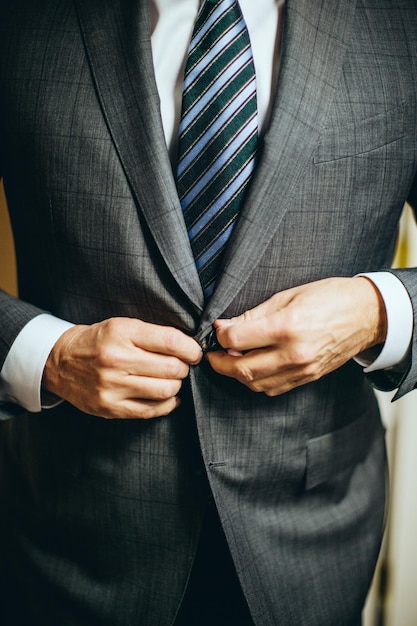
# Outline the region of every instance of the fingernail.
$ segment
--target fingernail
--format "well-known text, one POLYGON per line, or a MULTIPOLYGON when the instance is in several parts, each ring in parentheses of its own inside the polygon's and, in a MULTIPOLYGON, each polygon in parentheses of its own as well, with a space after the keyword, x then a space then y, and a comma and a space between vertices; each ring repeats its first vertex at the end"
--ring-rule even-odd
POLYGON ((223 318, 225 319, 219 319, 214 322, 217 328, 218 327, 220 326, 225 327, 230 325, 234 323, 233 322, 232 320, 228 318, 223 318))
POLYGON ((237 350, 231 349, 227 349, 227 354, 231 356, 239 357, 244 356, 243 352, 237 350))

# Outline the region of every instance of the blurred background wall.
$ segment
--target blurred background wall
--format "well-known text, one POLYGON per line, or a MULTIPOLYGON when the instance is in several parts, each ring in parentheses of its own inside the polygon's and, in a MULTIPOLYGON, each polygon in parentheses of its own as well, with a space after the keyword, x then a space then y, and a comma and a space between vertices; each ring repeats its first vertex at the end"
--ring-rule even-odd
MULTIPOLYGON (((391 494, 385 539, 373 585, 370 592, 364 614, 364 626, 417 626, 417 390, 395 403, 391 403, 391 394, 378 394, 384 422, 386 426, 390 473, 391 494)), ((3 189, 0 182, 0 287, 11 293, 16 294, 16 273, 13 242, 3 189)), ((402 220, 395 265, 417 265, 417 230, 410 210, 406 206, 402 220)))
MULTIPOLYGON (((377 394, 387 432, 387 439, 391 492, 385 539, 373 586, 370 592, 365 612, 364 626, 417 626, 417 389, 392 404, 391 399, 394 394, 377 394)), ((393 266, 417 266, 417 229, 410 209, 407 205, 404 210, 399 233, 397 251, 393 266)))
POLYGON ((1 288, 15 295, 17 291, 16 276, 16 271, 13 240, 11 234, 11 230, 6 205, 2 181, 0 179, 0 288, 1 288))

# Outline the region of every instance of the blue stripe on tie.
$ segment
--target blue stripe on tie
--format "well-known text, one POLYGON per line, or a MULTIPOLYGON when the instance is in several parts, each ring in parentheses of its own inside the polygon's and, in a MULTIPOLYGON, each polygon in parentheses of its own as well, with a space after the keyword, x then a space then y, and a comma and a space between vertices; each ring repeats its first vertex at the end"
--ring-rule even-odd
POLYGON ((203 0, 195 25, 190 45, 184 80, 182 116, 180 127, 177 178, 178 192, 193 252, 206 300, 213 292, 222 263, 223 251, 232 232, 254 168, 258 125, 257 121, 255 73, 248 32, 237 0, 203 0))
POLYGON ((214 278, 213 278, 210 284, 207 286, 203 288, 203 293, 206 301, 208 300, 213 293, 214 292, 214 288, 216 283, 216 279, 214 278))
POLYGON ((252 158, 244 167, 240 173, 236 177, 227 187, 223 193, 219 195, 215 202, 207 209, 199 220, 188 230, 190 239, 192 239, 199 234, 199 233, 218 212, 220 208, 221 208, 231 200, 240 190, 252 173, 254 166, 254 159, 252 158))
POLYGON ((193 201, 206 186, 219 170, 219 166, 227 162, 245 142, 257 129, 257 121, 254 116, 245 127, 241 129, 239 133, 220 155, 217 158, 212 164, 205 174, 201 177, 182 200, 181 205, 185 208, 193 202, 193 201))
MULTIPOLYGON (((223 87, 227 85, 232 77, 250 61, 252 57, 250 49, 249 49, 237 59, 229 66, 228 71, 221 74, 218 78, 204 94, 198 99, 195 102, 183 117, 180 124, 180 133, 184 132, 194 121, 216 95, 220 92, 223 87)), ((252 85, 252 91, 255 92, 255 82, 253 81, 248 84, 252 85)), ((234 102, 238 102, 237 98, 228 105, 231 106, 234 102)))
POLYGON ((196 266, 198 270, 201 270, 208 261, 224 246, 230 236, 230 235, 235 224, 233 221, 213 243, 200 257, 196 259, 196 266))
MULTIPOLYGON (((198 45, 201 40, 214 24, 217 21, 221 18, 223 14, 230 10, 230 6, 225 8, 220 1, 214 9, 208 20, 204 23, 198 32, 193 36, 190 48, 188 54, 191 54, 198 45)), ((196 19, 197 22, 201 12, 202 6, 196 19)))
POLYGON ((228 46, 233 40, 237 38, 244 29, 244 25, 239 23, 234 26, 211 48, 209 52, 204 55, 186 77, 184 81, 184 91, 186 91, 199 75, 213 60, 217 56, 221 54, 222 50, 228 46))
POLYGON ((181 176, 191 163, 198 155, 204 147, 218 132, 233 116, 245 103, 249 98, 255 95, 255 87, 253 81, 242 91, 238 97, 229 104, 210 127, 208 127, 206 131, 192 148, 180 162, 179 161, 177 172, 179 177, 181 176))

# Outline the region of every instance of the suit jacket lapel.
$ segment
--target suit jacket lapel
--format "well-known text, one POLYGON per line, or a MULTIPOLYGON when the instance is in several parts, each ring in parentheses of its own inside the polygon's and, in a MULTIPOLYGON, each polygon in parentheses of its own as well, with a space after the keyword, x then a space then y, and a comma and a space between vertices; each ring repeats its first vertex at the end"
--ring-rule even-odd
POLYGON ((214 319, 222 313, 248 278, 276 232, 286 211, 291 204, 291 195, 304 168, 318 144, 320 135, 326 116, 326 110, 333 97, 341 70, 355 7, 355 0, 345 0, 339 3, 332 0, 287 0, 284 20, 279 81, 269 130, 266 134, 261 158, 246 202, 226 251, 225 269, 204 315, 207 321, 214 319))
POLYGON ((198 309, 202 308, 203 296, 180 206, 164 137, 160 115, 158 94, 154 76, 149 30, 148 0, 139 0, 132 2, 125 0, 90 0, 86 2, 75 0, 87 52, 101 105, 121 161, 136 199, 167 266, 184 292, 198 309))
MULTIPOLYGON (((265 136, 262 154, 246 203, 227 249, 224 270, 215 292, 206 309, 203 322, 209 323, 224 311, 243 285, 274 235, 291 203, 291 195, 304 168, 317 146, 326 115, 326 108, 331 101, 337 85, 349 36, 356 0, 346 0, 336 3, 332 0, 286 0, 279 81, 269 129, 265 136)), ((183 290, 197 308, 202 309, 203 296, 180 207, 162 129, 150 45, 147 0, 91 0, 87 3, 75 0, 88 55, 102 108, 133 192, 167 266, 183 290)))

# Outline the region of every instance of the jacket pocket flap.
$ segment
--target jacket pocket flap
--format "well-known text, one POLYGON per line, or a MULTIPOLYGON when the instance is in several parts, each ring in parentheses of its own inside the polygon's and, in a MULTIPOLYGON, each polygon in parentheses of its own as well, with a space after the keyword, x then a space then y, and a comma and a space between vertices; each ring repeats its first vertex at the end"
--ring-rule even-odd
POLYGON ((314 163, 318 164, 337 160, 367 153, 387 145, 401 138, 404 134, 404 103, 385 113, 368 118, 358 122, 349 124, 339 128, 326 129, 323 133, 317 150, 314 156, 314 163))
POLYGON ((379 425, 382 429, 378 415, 366 413, 355 421, 337 430, 309 440, 307 444, 307 456, 306 489, 312 489, 320 484, 329 480, 334 476, 363 461, 365 457, 374 433, 379 425))

